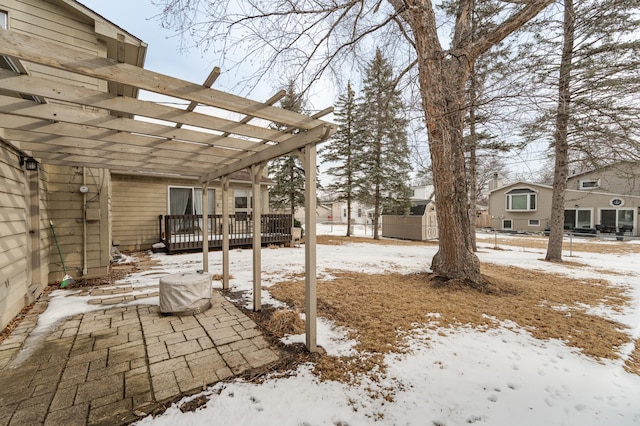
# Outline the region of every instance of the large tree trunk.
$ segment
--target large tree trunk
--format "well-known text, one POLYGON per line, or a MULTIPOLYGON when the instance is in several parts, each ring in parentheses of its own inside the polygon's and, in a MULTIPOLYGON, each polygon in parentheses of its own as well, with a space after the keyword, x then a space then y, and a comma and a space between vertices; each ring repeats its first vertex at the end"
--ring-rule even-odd
POLYGON ((575 25, 575 17, 573 5, 573 0, 564 0, 564 37, 559 80, 559 94, 556 121, 556 127, 554 135, 555 151, 555 165, 550 223, 550 232, 547 251, 545 259, 549 261, 562 262, 562 247, 564 231, 564 215, 565 191, 567 186, 568 166, 568 122, 571 97, 570 87, 575 25))
POLYGON ((349 237, 351 236, 351 194, 349 193, 346 200, 347 202, 347 229, 346 236, 349 237))
POLYGON ((477 81, 474 68, 472 67, 471 72, 469 96, 470 100, 469 111, 469 138, 471 142, 469 146, 469 186, 468 190, 469 194, 469 211, 470 227, 471 245, 474 252, 477 252, 476 233, 476 225, 475 227, 477 204, 477 154, 476 117, 475 110, 477 91, 477 81))
MULTIPOLYGON (((418 60, 420 85, 427 126, 435 189, 435 200, 439 237, 439 249, 432 261, 432 269, 436 274, 452 279, 463 280, 474 286, 480 286, 483 281, 481 277, 479 260, 473 252, 469 221, 464 152, 462 133, 465 108, 465 83, 472 65, 465 51, 457 50, 454 55, 445 53, 440 46, 435 29, 435 19, 432 8, 421 14, 413 14, 414 30, 418 60)), ((468 17, 458 18, 459 24, 470 28, 468 17)), ((460 13, 467 15, 469 11, 460 13)))
POLYGON ((450 50, 445 52, 440 45, 434 8, 431 0, 389 0, 396 10, 411 26, 415 39, 419 73, 419 80, 428 133, 434 179, 439 238, 439 250, 432 260, 432 268, 435 273, 453 279, 462 279, 473 285, 482 286, 479 261, 473 251, 467 202, 466 180, 462 134, 463 128, 465 83, 475 59, 534 17, 553 0, 530 0, 494 29, 473 43, 471 37, 471 9, 474 3, 470 0, 459 0, 454 35, 450 50))

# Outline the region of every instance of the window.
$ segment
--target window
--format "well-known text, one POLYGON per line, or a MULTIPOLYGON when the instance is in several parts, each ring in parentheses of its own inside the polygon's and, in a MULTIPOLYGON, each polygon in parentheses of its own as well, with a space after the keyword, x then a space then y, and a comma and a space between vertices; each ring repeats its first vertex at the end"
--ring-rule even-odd
MULTIPOLYGON (((202 205, 202 188, 178 187, 169 187, 169 206, 168 210, 170 215, 181 215, 202 214, 203 210, 202 205)), ((215 214, 215 189, 208 189, 208 214, 215 214)))
POLYGON ((511 211, 534 211, 537 207, 537 194, 533 190, 526 188, 516 188, 506 193, 506 210, 511 211))
POLYGON ((579 188, 582 189, 594 189, 600 187, 599 180, 581 180, 579 183, 579 188))
POLYGON ((8 27, 8 14, 6 11, 0 10, 0 28, 3 29, 7 29, 8 27))
POLYGON ((610 232, 618 229, 621 227, 632 229, 635 221, 635 211, 632 209, 602 209, 600 212, 600 224, 607 228, 610 232))
POLYGON ((583 228, 593 228, 592 219, 592 211, 589 209, 578 209, 574 210, 573 209, 569 210, 564 210, 564 229, 583 228))
POLYGON ((512 228, 512 220, 510 219, 503 219, 502 226, 503 230, 511 230, 512 228))
POLYGON ((343 208, 343 213, 342 215, 345 219, 347 216, 347 209, 345 208, 343 208))
POLYGON ((250 190, 234 190, 234 208, 236 212, 248 212, 253 208, 252 191, 250 190))
POLYGON ((362 217, 362 208, 358 208, 357 213, 357 215, 359 218, 362 217))
POLYGON ((529 219, 528 224, 530 226, 540 226, 540 222, 539 219, 529 219))

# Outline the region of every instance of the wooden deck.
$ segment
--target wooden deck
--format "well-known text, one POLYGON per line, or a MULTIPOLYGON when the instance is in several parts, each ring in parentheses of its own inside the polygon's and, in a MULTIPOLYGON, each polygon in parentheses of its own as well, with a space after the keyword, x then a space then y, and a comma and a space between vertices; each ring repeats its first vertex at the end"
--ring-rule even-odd
MULTIPOLYGON (((164 237, 161 230, 161 239, 164 243, 168 253, 201 250, 203 241, 205 237, 202 232, 203 226, 203 215, 168 215, 160 218, 160 228, 164 223, 164 237)), ((261 219, 261 239, 263 245, 291 243, 292 239, 292 229, 293 223, 292 216, 288 214, 262 214, 261 219)), ((237 213, 229 216, 229 248, 251 246, 253 242, 253 220, 251 214, 243 213, 237 213)), ((222 215, 209 215, 208 240, 210 249, 222 248, 222 215)))

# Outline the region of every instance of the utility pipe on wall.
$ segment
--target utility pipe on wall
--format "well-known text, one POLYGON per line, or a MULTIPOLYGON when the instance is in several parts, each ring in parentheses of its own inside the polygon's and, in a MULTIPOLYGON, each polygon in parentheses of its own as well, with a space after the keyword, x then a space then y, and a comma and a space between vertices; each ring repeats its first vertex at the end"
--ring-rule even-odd
MULTIPOLYGON (((86 219, 87 207, 87 192, 82 192, 82 207, 83 216, 82 214, 83 234, 83 264, 82 275, 84 276, 88 275, 87 249, 87 223, 86 219)), ((86 168, 82 166, 82 187, 86 186, 86 168)))

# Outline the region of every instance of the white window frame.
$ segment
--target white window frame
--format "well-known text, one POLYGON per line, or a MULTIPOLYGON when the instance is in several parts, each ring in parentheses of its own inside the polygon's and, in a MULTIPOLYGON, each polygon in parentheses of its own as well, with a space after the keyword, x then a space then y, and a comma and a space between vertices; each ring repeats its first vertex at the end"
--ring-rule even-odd
POLYGON ((512 212, 528 212, 537 211, 538 203, 537 191, 530 188, 522 187, 524 188, 513 188, 505 194, 505 210, 512 212), (526 196, 526 209, 514 209, 510 207, 513 205, 513 196, 526 196), (516 190, 526 190, 531 192, 523 192, 511 194, 509 193, 516 190), (534 202, 534 208, 531 208, 531 202, 533 196, 534 202))
MULTIPOLYGON (((167 214, 171 215, 171 189, 191 189, 191 195, 192 203, 195 203, 196 193, 196 189, 202 189, 202 188, 186 186, 174 185, 169 185, 167 188, 167 214)), ((209 202, 213 210, 207 214, 215 214, 215 188, 209 188, 209 202)), ((192 207, 195 215, 195 204, 192 207)))
POLYGON ((242 212, 251 213, 253 209, 253 191, 250 189, 235 189, 234 191, 233 204, 234 212, 242 212), (236 207, 236 198, 247 197, 247 207, 236 207))
POLYGON ((8 11, 0 9, 0 29, 8 29, 9 27, 9 15, 8 11))
POLYGON ((579 189, 582 190, 591 190, 596 189, 600 187, 600 180, 598 179, 588 179, 584 180, 580 180, 579 183, 579 189), (585 184, 590 184, 586 187, 585 184))
POLYGON ((528 222, 528 226, 532 227, 535 226, 540 226, 540 220, 538 219, 529 219, 528 222))
POLYGON ((505 230, 513 230, 513 219, 502 219, 502 229, 505 230), (505 226, 506 222, 509 222, 510 226, 508 227, 505 226))

